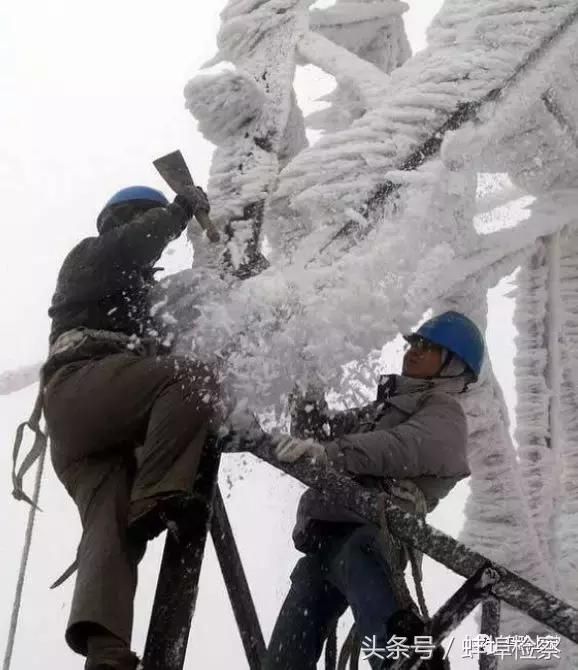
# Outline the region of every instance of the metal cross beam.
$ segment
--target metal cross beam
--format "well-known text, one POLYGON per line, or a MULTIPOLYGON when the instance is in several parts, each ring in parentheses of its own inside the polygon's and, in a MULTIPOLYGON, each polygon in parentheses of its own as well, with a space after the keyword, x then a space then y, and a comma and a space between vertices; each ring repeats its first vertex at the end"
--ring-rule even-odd
MULTIPOLYGON (((470 614, 473 609, 490 595, 491 587, 500 581, 500 575, 490 566, 484 566, 462 585, 440 609, 432 619, 419 634, 429 637, 434 645, 438 645, 470 614)), ((392 665, 391 670, 418 670, 422 664, 423 658, 415 650, 406 658, 401 658, 392 665)))
MULTIPOLYGON (((248 451, 318 491, 334 504, 344 505, 358 512, 370 522, 379 524, 385 512, 390 533, 468 579, 438 612, 426 628, 434 642, 439 642, 452 630, 483 600, 492 597, 485 609, 483 628, 499 628, 499 609, 495 604, 498 598, 525 612, 536 620, 578 643, 578 611, 499 565, 492 562, 448 536, 428 526, 422 518, 401 510, 384 495, 377 495, 363 488, 347 477, 329 468, 313 466, 309 463, 281 464, 272 457, 269 435, 264 434, 258 439, 252 438, 251 443, 227 445, 229 451, 248 451)), ((207 534, 213 512, 212 531, 213 537, 251 670, 260 670, 266 649, 256 613, 221 495, 216 484, 220 455, 213 442, 204 457, 201 472, 195 485, 193 498, 195 506, 186 510, 186 523, 178 523, 178 538, 168 534, 144 659, 145 670, 182 670, 193 613, 195 608, 199 577, 207 534)), ((418 658, 409 658, 398 663, 399 670, 408 670, 418 666, 418 658)), ((334 650, 330 648, 327 660, 331 663, 335 656, 334 650)))
MULTIPOLYGON (((501 606, 500 600, 490 596, 483 604, 482 611, 481 634, 486 635, 491 639, 495 639, 499 636, 500 630, 501 606)), ((498 657, 494 655, 484 654, 479 658, 479 670, 498 670, 498 657)))
POLYGON ((483 567, 491 568, 500 576, 500 580, 491 587, 491 594, 578 644, 578 610, 500 565, 491 561, 440 531, 431 527, 420 517, 400 509, 385 495, 378 495, 362 487, 346 476, 332 469, 301 462, 289 465, 280 463, 273 457, 269 435, 264 434, 259 438, 252 437, 251 443, 230 443, 228 451, 248 451, 321 493, 330 504, 343 505, 355 511, 372 523, 379 524, 385 512, 389 531, 402 541, 419 550, 463 577, 471 578, 483 567))
MULTIPOLYGON (((454 110, 441 125, 437 128, 401 162, 397 169, 401 171, 412 171, 420 167, 429 159, 437 155, 448 131, 455 131, 464 126, 464 124, 477 118, 481 110, 486 106, 500 101, 507 92, 524 78, 532 66, 539 62, 560 40, 578 19, 578 9, 573 9, 556 28, 543 39, 541 43, 522 60, 509 77, 498 87, 491 90, 478 100, 466 102, 458 102, 454 110)), ((399 184, 387 179, 370 195, 361 212, 365 217, 369 212, 381 207, 389 200, 395 197, 399 190, 399 184)), ((370 222, 361 232, 359 222, 351 220, 343 225, 316 253, 308 262, 308 266, 336 241, 346 237, 354 231, 364 236, 374 227, 370 222)), ((542 96, 547 108, 553 113, 548 106, 549 100, 542 96)))

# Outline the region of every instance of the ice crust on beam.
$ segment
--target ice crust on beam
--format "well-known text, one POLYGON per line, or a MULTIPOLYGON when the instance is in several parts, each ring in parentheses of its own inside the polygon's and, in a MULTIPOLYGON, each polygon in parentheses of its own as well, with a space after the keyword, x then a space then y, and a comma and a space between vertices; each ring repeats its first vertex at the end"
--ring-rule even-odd
MULTIPOLYGON (((561 399, 560 420, 562 424, 561 472, 558 481, 557 493, 559 497, 556 519, 552 529, 552 542, 555 568, 560 582, 560 593, 564 593, 564 600, 575 606, 578 602, 578 589, 576 579, 576 553, 578 549, 578 486, 578 386, 578 339, 577 335, 578 293, 576 288, 578 249, 578 245, 576 209, 573 209, 574 217, 573 225, 566 228, 560 236, 560 307, 563 317, 561 340, 561 399)), ((570 669, 578 666, 578 647, 574 645, 565 645, 562 651, 570 669)))
POLYGON ((254 79, 238 71, 233 72, 228 71, 217 75, 204 75, 196 77, 188 83, 185 89, 186 106, 199 122, 199 130, 207 140, 217 145, 229 141, 231 136, 238 133, 261 113, 265 102, 265 95, 254 79))
MULTIPOLYGON (((404 139, 423 130, 425 115, 433 124, 441 110, 431 104, 430 92, 446 111, 454 108, 462 86, 478 94, 513 70, 520 57, 504 47, 497 50, 503 59, 498 75, 484 71, 492 52, 484 40, 489 36, 477 25, 493 10, 502 26, 518 19, 498 12, 496 5, 474 9, 471 3, 468 16, 453 16, 450 10, 466 6, 450 2, 441 18, 443 33, 426 53, 391 74, 400 78, 395 100, 407 99, 407 106, 391 107, 389 120, 398 119, 389 128, 391 144, 387 151, 371 132, 366 132, 369 150, 355 179, 354 195, 370 189, 374 177, 393 178, 401 184, 399 198, 379 217, 378 224, 363 242, 342 258, 325 257, 312 264, 308 263, 335 216, 354 216, 354 208, 347 209, 347 196, 334 190, 331 204, 320 199, 318 217, 296 217, 285 211, 266 218, 265 232, 272 247, 272 269, 234 289, 225 303, 205 304, 192 338, 196 353, 209 355, 212 349, 226 348, 235 340, 240 351, 231 367, 236 386, 256 402, 279 402, 279 398, 315 361, 326 384, 338 388, 342 365, 363 358, 402 329, 415 324, 433 300, 469 274, 474 274, 505 258, 509 247, 513 256, 554 222, 549 219, 544 226, 488 235, 481 240, 457 227, 447 196, 462 190, 461 175, 435 160, 412 173, 382 170, 388 163, 389 150, 391 167, 404 151, 404 139), (467 20, 467 26, 449 47, 447 29, 467 20), (474 44, 479 52, 458 63, 457 55, 474 44), (473 73, 463 80, 449 77, 467 65, 473 73), (393 141, 393 134, 403 128, 403 133, 393 141), (438 49, 448 49, 443 60, 438 49)), ((349 130, 329 136, 321 151, 303 151, 287 168, 290 172, 297 163, 312 168, 306 178, 323 187, 325 179, 334 177, 342 166, 360 155, 347 141, 348 134, 363 131, 361 121, 349 130), (311 155, 320 159, 309 163, 311 155)), ((261 185, 275 173, 272 156, 269 163, 252 158, 253 170, 232 172, 230 183, 222 182, 222 201, 232 207, 240 191, 234 187, 242 183, 246 195, 256 183, 255 198, 265 193, 261 185)), ((532 13, 540 29, 527 38, 527 52, 558 24, 564 14, 560 8, 545 15, 532 4, 532 13)), ((229 176, 220 159, 238 159, 237 150, 218 149, 212 173, 229 176)), ((496 45, 507 37, 498 34, 493 36, 496 45)), ((338 188, 348 188, 347 180, 337 183, 338 188)), ((283 39, 295 44, 284 31, 283 39)), ((281 190, 286 184, 282 174, 281 190)))
POLYGON ((488 273, 496 283, 504 272, 513 271, 537 238, 556 230, 568 221, 577 196, 574 191, 557 192, 550 205, 543 201, 540 213, 515 228, 479 237, 457 226, 456 217, 463 216, 459 203, 460 189, 468 188, 463 175, 448 172, 441 163, 433 162, 411 176, 413 197, 398 215, 373 230, 366 242, 330 266, 303 268, 303 264, 278 261, 266 272, 233 288, 232 292, 221 300, 206 303, 199 307, 202 313, 191 332, 190 340, 196 354, 210 357, 213 352, 237 342, 238 353, 230 361, 229 374, 239 393, 257 406, 279 405, 295 381, 304 378, 313 361, 326 386, 338 389, 341 383, 341 366, 351 361, 364 359, 370 351, 379 349, 399 332, 415 325, 434 301, 451 293, 454 287, 469 276, 488 273), (568 202, 568 220, 560 216, 560 208, 555 203, 568 202))
MULTIPOLYGON (((224 60, 234 63, 235 73, 225 73, 210 83, 222 93, 223 109, 215 110, 216 102, 210 94, 193 97, 204 83, 198 78, 190 83, 186 90, 189 108, 200 121, 201 131, 218 145, 212 162, 208 191, 212 206, 212 216, 219 227, 228 226, 227 257, 234 270, 245 268, 253 261, 250 242, 258 235, 265 215, 266 202, 281 168, 307 144, 302 115, 296 104, 292 86, 295 71, 296 45, 308 27, 308 10, 311 0, 273 0, 268 2, 254 1, 231 1, 221 14, 223 21, 218 37, 219 52, 210 64, 224 60), (234 84, 228 99, 226 90, 228 83, 234 84)), ((217 264, 214 259, 209 262, 213 267, 217 264)), ((209 256, 216 253, 204 250, 209 256)))
MULTIPOLYGON (((270 440, 256 437, 254 442, 232 447, 233 451, 247 449, 275 467, 286 472, 305 484, 322 490, 328 501, 345 506, 357 512, 373 523, 379 523, 385 511, 390 531, 402 540, 423 551, 436 560, 449 567, 458 574, 469 577, 487 562, 487 557, 483 556, 428 525, 424 520, 389 504, 355 482, 330 468, 321 468, 304 461, 297 461, 294 465, 281 464, 272 457, 270 440)), ((541 590, 535 585, 495 564, 493 568, 504 579, 492 587, 492 591, 500 598, 513 606, 525 609, 536 619, 548 624, 573 640, 578 640, 578 613, 564 602, 541 590)))
POLYGON ((328 108, 315 112, 307 117, 308 126, 331 132, 349 127, 352 122, 365 114, 367 110, 379 106, 389 79, 385 75, 401 65, 412 55, 403 22, 403 14, 408 8, 407 4, 398 0, 367 1, 363 0, 339 0, 334 6, 321 10, 311 10, 311 33, 300 43, 300 52, 304 59, 334 75, 338 83, 337 88, 322 99, 331 103, 328 108))
POLYGON ((578 21, 568 32, 554 59, 547 59, 525 81, 523 86, 516 87, 496 105, 489 106, 480 116, 481 124, 467 127, 457 132, 446 148, 446 159, 458 164, 473 163, 482 171, 506 170, 515 184, 534 195, 547 193, 553 189, 572 188, 576 182, 578 168, 578 21))
MULTIPOLYGON (((389 92, 380 107, 369 111, 348 129, 324 137, 313 147, 299 155, 282 173, 277 196, 290 198, 296 208, 310 216, 313 222, 319 219, 322 213, 333 212, 333 223, 343 222, 346 207, 360 207, 370 194, 384 179, 386 172, 399 164, 400 158, 406 156, 433 133, 455 109, 458 103, 476 100, 503 84, 519 64, 521 59, 528 54, 566 18, 575 7, 574 2, 525 2, 522 7, 514 0, 484 3, 450 1, 446 3, 429 31, 430 47, 391 73, 389 92), (337 202, 341 204, 337 210, 333 205, 337 202)), ((327 224, 327 215, 322 220, 327 224)))
POLYGON ((400 228, 399 219, 384 220, 371 234, 368 244, 363 244, 332 266, 303 268, 302 264, 279 261, 266 272, 235 287, 226 302, 204 305, 193 337, 196 351, 210 355, 211 350, 227 346, 230 338, 238 338, 239 355, 231 361, 230 372, 243 395, 247 394, 253 402, 279 402, 279 396, 287 392, 295 379, 305 374, 311 360, 316 362, 326 384, 338 387, 342 364, 362 358, 373 349, 379 348, 400 330, 413 326, 429 306, 442 267, 449 280, 455 254, 467 240, 467 235, 455 235, 453 201, 447 197, 447 186, 457 192, 466 187, 461 175, 448 175, 442 164, 427 166, 412 182, 419 178, 419 197, 415 197, 402 213, 406 228, 400 228), (435 222, 445 221, 447 228, 443 233, 435 227, 420 229, 426 210, 435 222), (440 244, 439 239, 450 240, 440 244))
MULTIPOLYGON (((550 579, 549 553, 541 542, 541 535, 527 503, 522 474, 510 436, 508 411, 502 392, 493 374, 491 361, 487 359, 479 382, 461 400, 468 419, 468 457, 471 473, 471 488, 465 511, 467 521, 460 536, 466 544, 544 588, 551 590, 554 582, 550 579)), ((484 331, 488 309, 488 291, 495 283, 501 273, 499 268, 488 267, 481 272, 452 287, 443 298, 431 304, 435 314, 451 309, 468 314, 484 331)), ((474 231, 474 211, 476 207, 473 192, 480 190, 477 177, 469 192, 465 188, 461 200, 457 195, 454 207, 457 215, 454 224, 456 235, 470 239, 462 245, 462 254, 478 237, 474 231)), ((452 196, 451 186, 448 190, 448 198, 452 196)))

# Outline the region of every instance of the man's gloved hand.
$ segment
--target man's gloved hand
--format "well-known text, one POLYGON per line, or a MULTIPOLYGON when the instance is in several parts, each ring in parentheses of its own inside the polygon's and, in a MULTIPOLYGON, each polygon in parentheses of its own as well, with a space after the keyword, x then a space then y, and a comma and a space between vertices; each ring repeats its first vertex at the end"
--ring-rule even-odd
POLYGON ((202 188, 196 186, 188 188, 186 192, 175 197, 174 202, 183 209, 189 218, 191 218, 199 211, 210 212, 210 205, 206 194, 202 188))
POLYGON ((276 445, 274 449, 274 453, 277 460, 287 463, 293 463, 301 458, 307 457, 317 464, 326 464, 328 459, 326 452, 323 446, 311 439, 304 440, 293 437, 283 433, 275 438, 276 445))
POLYGON ((328 422, 328 407, 321 387, 309 384, 303 392, 299 385, 295 385, 288 398, 291 421, 291 430, 292 434, 304 439, 309 438, 320 441, 325 441, 330 433, 328 422))

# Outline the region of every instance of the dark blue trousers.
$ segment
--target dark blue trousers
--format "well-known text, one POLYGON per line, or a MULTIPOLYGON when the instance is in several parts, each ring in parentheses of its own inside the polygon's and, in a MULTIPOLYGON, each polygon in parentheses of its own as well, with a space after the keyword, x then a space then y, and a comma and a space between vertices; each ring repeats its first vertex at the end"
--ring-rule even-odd
MULTIPOLYGON (((398 608, 390 584, 389 569, 379 548, 378 528, 367 525, 351 529, 348 533, 331 535, 321 542, 319 550, 299 560, 291 576, 291 588, 283 604, 272 634, 263 670, 314 670, 321 655, 324 643, 331 629, 347 608, 351 607, 359 634, 363 637, 375 638, 376 646, 385 647, 389 637, 387 633, 387 621, 398 608)), ((369 661, 374 669, 379 668, 382 661, 375 656, 369 661)))

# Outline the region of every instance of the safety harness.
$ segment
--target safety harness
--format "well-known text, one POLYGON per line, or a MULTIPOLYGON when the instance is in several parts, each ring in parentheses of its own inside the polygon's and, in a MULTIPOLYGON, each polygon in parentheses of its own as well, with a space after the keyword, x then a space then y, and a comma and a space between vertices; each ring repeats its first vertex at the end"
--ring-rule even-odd
POLYGON ((407 544, 401 542, 389 531, 386 514, 387 498, 391 496, 411 503, 416 514, 425 519, 427 512, 427 506, 425 497, 421 489, 411 480, 393 480, 388 487, 388 493, 381 496, 381 503, 380 526, 382 533, 384 554, 392 574, 392 587, 396 600, 402 609, 414 609, 415 605, 405 582, 403 567, 399 559, 402 552, 395 552, 394 547, 400 548, 407 554, 411 567, 422 618, 426 621, 429 617, 423 590, 423 577, 422 566, 423 554, 407 544))
POLYGON ((138 355, 155 355, 159 343, 152 338, 140 338, 135 335, 130 336, 117 332, 84 328, 77 328, 62 333, 50 347, 48 357, 40 371, 38 392, 32 412, 28 420, 21 423, 17 428, 14 442, 13 453, 12 481, 13 487, 12 495, 18 500, 27 502, 31 506, 38 508, 31 498, 24 492, 23 483, 25 475, 39 458, 47 446, 48 440, 47 432, 43 431, 40 426, 43 409, 44 393, 46 382, 46 370, 56 365, 60 365, 89 357, 89 351, 95 345, 110 348, 110 353, 129 351, 138 355), (32 446, 18 468, 18 461, 26 426, 36 435, 32 446))
POLYGON ((40 509, 27 494, 23 491, 23 480, 25 475, 32 466, 40 457, 46 448, 48 439, 47 435, 40 427, 40 421, 42 416, 43 406, 44 372, 44 368, 40 369, 40 378, 39 389, 32 412, 28 420, 23 422, 17 427, 13 450, 13 458, 12 479, 13 489, 12 494, 15 499, 26 502, 37 509, 40 509), (17 470, 17 464, 24 433, 26 427, 33 431, 35 437, 33 445, 17 470))

